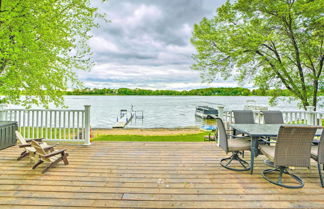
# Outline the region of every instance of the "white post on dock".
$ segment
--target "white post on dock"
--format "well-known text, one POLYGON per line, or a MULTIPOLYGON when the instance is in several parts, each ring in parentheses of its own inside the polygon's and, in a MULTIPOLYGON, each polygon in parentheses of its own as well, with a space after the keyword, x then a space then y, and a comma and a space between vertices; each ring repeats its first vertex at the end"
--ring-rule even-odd
MULTIPOLYGON (((224 122, 224 106, 220 105, 218 107, 217 105, 218 113, 218 117, 222 119, 224 122)), ((219 143, 220 133, 217 129, 218 138, 217 136, 217 146, 219 146, 219 143)))
POLYGON ((90 109, 91 105, 84 105, 85 111, 85 120, 84 118, 85 122, 85 141, 84 145, 91 145, 90 138, 90 109))
POLYGON ((307 119, 306 124, 309 125, 315 125, 315 112, 314 114, 315 107, 313 106, 307 106, 306 108, 307 110, 307 114, 306 112, 307 116, 307 119))

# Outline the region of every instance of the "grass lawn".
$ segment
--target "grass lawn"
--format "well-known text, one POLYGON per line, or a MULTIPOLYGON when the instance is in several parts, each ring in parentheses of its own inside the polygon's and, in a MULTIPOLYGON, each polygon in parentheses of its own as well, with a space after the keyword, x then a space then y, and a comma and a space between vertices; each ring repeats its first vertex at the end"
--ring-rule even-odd
POLYGON ((101 135, 96 137, 91 140, 94 141, 148 141, 153 142, 151 141, 161 142, 165 141, 166 142, 203 142, 204 140, 204 136, 209 134, 205 132, 201 132, 203 133, 193 134, 174 135, 162 136, 153 136, 133 135, 101 135))

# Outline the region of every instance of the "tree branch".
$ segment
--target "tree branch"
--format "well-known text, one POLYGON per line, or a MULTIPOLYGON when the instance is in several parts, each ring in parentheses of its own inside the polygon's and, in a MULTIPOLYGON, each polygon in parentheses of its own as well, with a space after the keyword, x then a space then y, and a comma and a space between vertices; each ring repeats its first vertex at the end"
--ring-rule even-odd
POLYGON ((299 75, 301 82, 303 93, 303 95, 306 101, 305 102, 306 106, 308 106, 309 105, 307 99, 307 91, 305 83, 305 79, 302 66, 301 63, 299 48, 292 28, 292 20, 290 12, 288 16, 289 18, 288 22, 287 19, 284 17, 281 18, 286 26, 286 32, 288 36, 291 40, 295 53, 296 61, 296 63, 298 70, 299 75))
MULTIPOLYGON (((254 52, 256 52, 256 53, 265 59, 274 71, 276 74, 281 80, 287 89, 294 93, 296 96, 302 99, 301 93, 295 88, 295 89, 290 86, 289 85, 288 83, 283 76, 276 68, 272 62, 260 51, 258 50, 254 52)), ((292 82, 291 84, 293 84, 292 82)))

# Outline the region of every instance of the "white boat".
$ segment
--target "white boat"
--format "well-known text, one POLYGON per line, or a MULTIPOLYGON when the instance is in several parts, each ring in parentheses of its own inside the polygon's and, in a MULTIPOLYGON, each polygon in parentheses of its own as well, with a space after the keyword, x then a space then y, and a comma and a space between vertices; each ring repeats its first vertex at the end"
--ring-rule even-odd
POLYGON ((195 115, 204 119, 210 119, 218 116, 218 110, 207 106, 199 106, 195 108, 197 109, 196 110, 195 115))

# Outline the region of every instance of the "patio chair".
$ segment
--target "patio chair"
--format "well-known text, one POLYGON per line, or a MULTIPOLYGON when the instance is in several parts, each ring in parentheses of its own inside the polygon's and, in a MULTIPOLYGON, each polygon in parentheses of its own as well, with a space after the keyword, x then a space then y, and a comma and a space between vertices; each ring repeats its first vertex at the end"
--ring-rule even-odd
POLYGON ((42 146, 36 141, 32 140, 34 141, 31 141, 32 146, 35 148, 37 156, 38 154, 39 156, 39 161, 31 168, 35 169, 38 166, 44 162, 48 162, 50 164, 44 168, 42 172, 43 173, 47 172, 50 168, 54 167, 55 165, 61 161, 63 161, 65 165, 68 165, 69 163, 67 158, 68 156, 68 152, 67 154, 66 149, 60 150, 54 150, 51 152, 46 152, 42 146))
POLYGON ((267 124, 284 124, 283 116, 281 111, 262 111, 262 112, 264 116, 264 123, 267 124))
POLYGON ((255 123, 253 111, 251 110, 233 110, 234 120, 236 124, 253 124, 255 123))
POLYGON ((248 139, 250 138, 246 137, 238 137, 231 135, 227 134, 225 128, 224 124, 221 118, 216 118, 217 125, 219 133, 219 145, 226 153, 231 152, 233 153, 230 157, 221 159, 220 164, 221 166, 230 170, 239 171, 246 171, 250 169, 249 164, 244 160, 240 157, 240 155, 244 155, 244 151, 246 150, 250 150, 250 143, 248 139), (237 161, 242 168, 236 168, 230 167, 230 166, 233 161, 237 161), (229 138, 229 137, 234 137, 230 139, 229 138))
POLYGON ((311 158, 317 161, 318 169, 321 185, 324 189, 324 180, 322 174, 322 170, 321 165, 323 165, 323 171, 324 169, 324 130, 323 130, 320 138, 320 142, 319 142, 318 146, 312 146, 311 151, 311 158))
POLYGON ((24 148, 24 150, 17 159, 18 160, 20 160, 28 156, 29 156, 31 160, 34 160, 35 158, 36 149, 32 147, 30 142, 33 140, 40 142, 40 146, 42 146, 46 151, 49 150, 53 150, 55 145, 49 145, 45 142, 42 142, 43 138, 31 139, 25 139, 21 134, 19 131, 15 131, 16 137, 20 143, 18 146, 21 148, 24 148))
POLYGON ((287 188, 301 188, 305 185, 302 179, 296 175, 288 171, 289 166, 298 167, 310 167, 311 147, 312 141, 316 132, 317 127, 311 126, 281 126, 279 130, 277 141, 275 146, 260 145, 259 147, 261 152, 274 163, 274 169, 267 169, 262 172, 262 177, 271 183, 279 186, 287 188), (297 185, 288 185, 283 183, 283 174, 286 174, 293 178, 297 183, 297 185), (276 173, 279 172, 279 175, 277 181, 270 179, 267 175, 271 173, 276 173))
MULTIPOLYGON (((254 118, 254 114, 252 110, 233 110, 234 119, 234 123, 237 124, 254 124, 255 122, 254 118)), ((234 130, 234 135, 237 135, 242 134, 244 137, 244 133, 242 133, 238 131, 234 130)))

